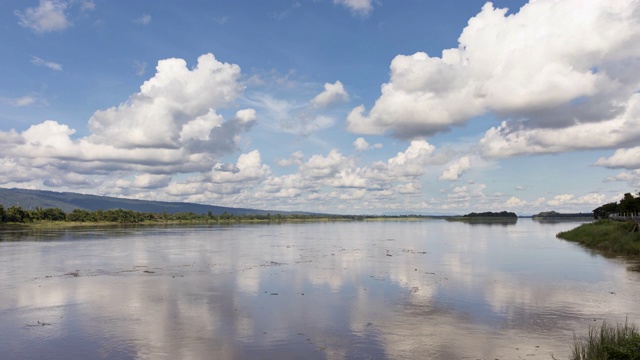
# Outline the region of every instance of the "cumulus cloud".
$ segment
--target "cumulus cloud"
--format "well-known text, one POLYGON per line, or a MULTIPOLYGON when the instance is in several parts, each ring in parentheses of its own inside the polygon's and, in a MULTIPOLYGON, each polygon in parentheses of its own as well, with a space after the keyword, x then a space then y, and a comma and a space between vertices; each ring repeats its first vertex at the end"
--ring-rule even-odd
POLYGON ((609 168, 640 169, 640 147, 634 147, 626 149, 620 149, 616 150, 614 154, 607 158, 602 157, 595 162, 595 165, 602 166, 609 168))
POLYGON ((458 179, 463 173, 471 168, 471 162, 469 156, 464 156, 451 163, 443 172, 438 179, 442 180, 446 180, 453 181, 458 179))
POLYGON ((389 208, 399 204, 392 204, 392 196, 399 194, 421 194, 423 177, 427 168, 436 161, 435 147, 425 141, 414 141, 407 148, 386 161, 378 161, 368 165, 359 164, 359 157, 343 155, 338 149, 333 149, 326 154, 316 154, 303 161, 302 153, 295 153, 288 159, 281 159, 277 164, 284 166, 299 165, 296 173, 279 176, 271 176, 253 189, 251 194, 243 193, 243 201, 259 203, 267 199, 274 201, 284 201, 288 204, 295 204, 306 207, 313 206, 315 211, 320 211, 317 207, 332 204, 337 208, 359 208, 369 210, 368 206, 384 207, 389 208))
POLYGON ((569 205, 583 205, 598 206, 606 202, 606 196, 602 194, 595 193, 591 193, 578 197, 572 194, 562 194, 554 196, 552 199, 547 201, 546 204, 550 206, 557 207, 561 207, 569 205))
POLYGON ((300 165, 303 163, 304 155, 301 151, 297 151, 292 154, 290 158, 286 159, 280 159, 276 162, 278 166, 282 167, 286 167, 294 165, 300 165))
POLYGON ((270 174, 270 168, 266 165, 262 163, 260 151, 255 150, 245 154, 240 155, 236 164, 232 167, 225 167, 224 164, 218 164, 214 166, 211 172, 205 175, 205 179, 213 183, 221 184, 238 183, 245 183, 263 179, 270 174))
POLYGON ((360 137, 353 142, 354 147, 359 151, 364 151, 369 149, 370 145, 364 138, 360 137))
POLYGON ((346 159, 340 152, 333 148, 326 157, 321 155, 314 155, 305 163, 300 167, 300 171, 303 176, 314 178, 323 178, 333 176, 338 173, 339 170, 346 165, 346 159))
POLYGON ((372 0, 334 0, 334 4, 339 4, 344 6, 350 9, 353 14, 365 16, 369 15, 373 9, 372 0))
POLYGON ((55 71, 62 71, 62 65, 54 62, 47 61, 41 58, 32 55, 31 59, 31 63, 37 66, 43 66, 55 71))
POLYGON ((103 110, 96 111, 89 120, 89 127, 92 132, 90 140, 98 144, 108 144, 121 148, 158 148, 175 149, 184 145, 184 141, 193 138, 184 135, 183 130, 188 133, 197 123, 210 122, 210 132, 223 125, 215 112, 215 108, 228 104, 238 96, 243 89, 238 80, 240 76, 240 69, 237 65, 219 62, 211 53, 199 57, 195 68, 189 69, 185 60, 173 58, 159 61, 154 76, 142 84, 140 91, 118 106, 103 110))
POLYGON ((562 128, 527 128, 520 123, 503 121, 500 126, 494 127, 488 130, 480 141, 481 149, 484 156, 491 157, 506 157, 525 154, 555 153, 578 150, 612 148, 640 141, 640 94, 634 94, 623 104, 625 110, 614 118, 592 123, 578 123, 562 128))
POLYGON ((397 185, 396 189, 399 194, 418 194, 422 192, 422 187, 420 183, 418 182, 412 182, 412 183, 397 185))
POLYGON ((203 202, 211 201, 211 199, 220 199, 223 195, 229 199, 229 205, 235 205, 233 196, 238 196, 243 193, 251 192, 254 186, 267 180, 271 172, 269 166, 262 163, 261 155, 258 150, 254 150, 248 153, 241 154, 235 164, 221 163, 216 163, 210 171, 201 174, 187 179, 183 181, 173 182, 167 185, 166 190, 167 194, 180 198, 186 198, 190 201, 203 202))
MULTIPOLYGON (((0 151, 3 164, 12 171, 0 175, 0 184, 46 182, 45 186, 91 186, 118 178, 120 183, 111 183, 115 194, 128 194, 124 188, 149 190, 168 185, 173 173, 207 173, 221 156, 236 151, 242 133, 251 128, 257 117, 255 109, 240 109, 228 120, 216 112, 217 108, 230 106, 244 89, 239 81, 240 70, 237 65, 218 62, 213 55, 207 54, 200 57, 196 66, 190 69, 182 59, 168 59, 159 61, 156 74, 142 85, 139 92, 134 94, 125 102, 109 109, 96 111, 89 120, 90 134, 76 139, 76 130, 67 125, 54 120, 47 120, 19 132, 14 130, 0 131, 0 151)), ((248 176, 245 164, 252 159, 255 163, 256 153, 241 158, 238 165, 242 175, 248 176)), ((19 104, 28 105, 32 99, 22 99, 19 104)))
POLYGON ((126 192, 133 189, 137 190, 140 189, 155 189, 164 188, 170 184, 172 177, 169 175, 147 174, 138 174, 131 180, 123 179, 119 179, 115 181, 115 187, 119 188, 121 193, 126 192))
POLYGON ((539 0, 525 5, 515 14, 507 15, 507 9, 498 9, 488 2, 477 15, 471 19, 459 38, 459 47, 444 50, 439 57, 420 52, 412 55, 398 55, 392 60, 390 81, 382 86, 381 95, 369 111, 362 105, 353 109, 347 119, 350 131, 365 134, 390 133, 396 137, 408 139, 447 131, 453 126, 465 124, 470 118, 490 112, 509 121, 487 134, 484 153, 491 156, 510 156, 524 153, 568 151, 585 148, 618 146, 629 138, 621 134, 608 142, 600 135, 596 146, 589 139, 590 133, 605 128, 607 124, 613 122, 627 130, 635 102, 635 93, 640 85, 640 74, 636 71, 640 57, 640 24, 637 17, 640 7, 639 3, 624 1, 565 1, 539 0), (576 141, 567 136, 557 137, 569 133, 577 134, 576 141))
POLYGON ((400 152, 394 157, 388 160, 388 169, 390 173, 397 177, 413 177, 420 176, 424 173, 426 165, 430 163, 433 159, 433 155, 436 147, 423 140, 413 140, 405 152, 400 152))
POLYGON ((526 205, 527 203, 527 201, 520 199, 516 197, 511 197, 506 201, 506 205, 511 208, 517 207, 521 207, 526 205))
POLYGON ((324 85, 324 91, 312 99, 311 102, 314 106, 319 107, 325 107, 337 102, 345 101, 349 101, 349 96, 345 89, 343 85, 340 81, 336 81, 334 84, 326 83, 324 85))
POLYGON ((70 26, 70 23, 65 12, 68 6, 68 3, 64 1, 54 0, 40 0, 38 7, 30 7, 22 11, 15 11, 15 15, 18 17, 20 25, 38 33, 42 33, 56 31, 61 31, 70 26))

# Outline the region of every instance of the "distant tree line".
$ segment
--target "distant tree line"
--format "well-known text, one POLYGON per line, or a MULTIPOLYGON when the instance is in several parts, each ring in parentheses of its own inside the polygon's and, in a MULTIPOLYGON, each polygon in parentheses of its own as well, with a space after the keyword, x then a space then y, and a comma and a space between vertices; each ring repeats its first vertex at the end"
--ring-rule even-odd
POLYGON ((614 202, 603 205, 593 210, 594 218, 599 219, 607 219, 610 215, 631 216, 638 216, 640 213, 640 192, 636 197, 630 193, 625 193, 622 199, 618 202, 614 202))
POLYGON ((480 217, 487 218, 485 217, 506 218, 517 218, 516 214, 512 212, 503 211, 501 212, 485 212, 477 213, 473 212, 462 216, 465 217, 470 217, 468 218, 480 217))
POLYGON ((226 212, 215 216, 210 210, 207 214, 198 214, 191 212, 185 212, 169 214, 165 211, 161 213, 143 212, 121 209, 99 210, 92 211, 80 209, 75 209, 68 214, 58 208, 36 208, 32 210, 23 209, 19 206, 12 206, 6 209, 0 204, 0 223, 28 223, 37 221, 103 223, 105 222, 112 223, 133 224, 147 222, 186 221, 200 221, 204 222, 215 221, 269 221, 302 220, 322 219, 363 220, 367 216, 307 214, 234 214, 226 212))

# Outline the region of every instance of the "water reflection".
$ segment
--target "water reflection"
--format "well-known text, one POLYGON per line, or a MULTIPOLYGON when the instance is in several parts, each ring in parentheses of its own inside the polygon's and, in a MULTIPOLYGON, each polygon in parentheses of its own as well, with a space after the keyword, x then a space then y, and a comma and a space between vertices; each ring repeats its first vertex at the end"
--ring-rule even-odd
MULTIPOLYGON (((214 358, 218 359, 287 358, 316 359, 512 358, 566 356, 575 332, 584 333, 589 325, 605 319, 639 321, 640 311, 633 301, 640 293, 640 274, 626 269, 634 265, 625 260, 592 256, 577 245, 556 239, 555 233, 575 226, 567 223, 544 225, 525 219, 510 227, 479 226, 441 221, 378 223, 336 223, 143 228, 85 229, 57 232, 63 241, 29 242, 5 242, 0 245, 0 347, 9 358, 214 358)), ((33 236, 33 240, 52 238, 53 234, 33 236)))

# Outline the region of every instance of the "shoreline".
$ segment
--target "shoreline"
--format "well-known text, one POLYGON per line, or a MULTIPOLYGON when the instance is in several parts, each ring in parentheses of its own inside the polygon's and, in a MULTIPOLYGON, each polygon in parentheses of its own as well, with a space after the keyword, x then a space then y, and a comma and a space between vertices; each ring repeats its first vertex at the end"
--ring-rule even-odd
POLYGON ((634 230, 635 223, 605 219, 594 222, 583 224, 571 230, 558 233, 556 237, 564 240, 578 243, 590 249, 600 251, 606 254, 617 255, 627 255, 636 256, 640 255, 640 232, 634 230))

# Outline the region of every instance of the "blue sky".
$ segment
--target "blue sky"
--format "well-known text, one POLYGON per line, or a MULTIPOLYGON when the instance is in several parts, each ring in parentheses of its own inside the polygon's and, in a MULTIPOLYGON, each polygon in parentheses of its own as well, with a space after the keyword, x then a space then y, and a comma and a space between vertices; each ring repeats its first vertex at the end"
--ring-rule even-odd
POLYGON ((121 2, 101 0, 11 0, 0 3, 0 186, 67 191, 152 200, 185 201, 226 206, 347 213, 416 213, 441 214, 508 210, 524 215, 542 211, 585 212, 640 188, 640 4, 635 1, 519 1, 339 0, 278 1, 149 1, 121 2))

